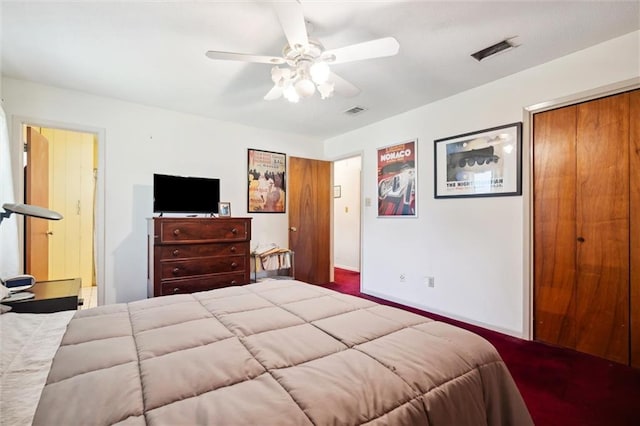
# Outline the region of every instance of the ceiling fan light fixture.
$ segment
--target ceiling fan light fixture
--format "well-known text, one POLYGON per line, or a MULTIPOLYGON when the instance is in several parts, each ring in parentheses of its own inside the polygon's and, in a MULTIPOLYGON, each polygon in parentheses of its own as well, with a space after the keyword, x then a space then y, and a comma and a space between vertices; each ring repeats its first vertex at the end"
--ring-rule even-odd
POLYGON ((300 97, 305 98, 312 96, 315 92, 316 87, 314 83, 310 79, 304 78, 297 81, 294 86, 297 93, 300 97))
POLYGON ((283 95, 288 101, 292 103, 296 103, 299 101, 300 97, 296 90, 294 86, 289 84, 285 87, 283 91, 283 95))
POLYGON ((320 62, 316 62, 310 67, 309 72, 312 79, 316 84, 320 85, 326 82, 329 78, 331 71, 328 64, 322 61, 318 61, 320 62))
POLYGON ((276 66, 271 69, 271 73, 272 81, 277 84, 283 77, 283 70, 280 68, 276 66))
POLYGON ((318 85, 318 90, 321 96, 321 99, 326 99, 332 96, 334 91, 334 83, 332 82, 326 82, 318 85))

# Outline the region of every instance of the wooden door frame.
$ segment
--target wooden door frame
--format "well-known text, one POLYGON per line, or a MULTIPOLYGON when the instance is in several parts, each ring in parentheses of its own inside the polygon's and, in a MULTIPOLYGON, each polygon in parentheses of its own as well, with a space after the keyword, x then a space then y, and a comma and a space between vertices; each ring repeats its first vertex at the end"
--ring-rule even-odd
POLYGON ((533 315, 534 291, 534 239, 533 218, 534 213, 533 196, 534 192, 533 167, 533 118, 535 114, 608 96, 614 95, 631 90, 640 89, 640 78, 633 78, 627 80, 603 86, 564 97, 528 106, 523 109, 523 158, 522 165, 524 217, 523 222, 524 235, 523 262, 524 267, 523 276, 525 280, 523 288, 523 338, 533 341, 534 321, 533 315))
MULTIPOLYGON (((364 151, 358 151, 328 159, 331 163, 331 174, 332 178, 331 187, 335 186, 335 177, 334 170, 335 162, 349 159, 359 157, 361 161, 359 193, 359 242, 359 263, 358 267, 360 275, 362 278, 364 263, 362 262, 363 256, 363 246, 362 242, 364 233, 364 207, 365 205, 363 197, 364 192, 363 187, 363 183, 364 157, 365 159, 364 151)), ((331 203, 331 216, 330 229, 332 238, 331 245, 331 264, 332 262, 331 277, 333 282, 334 262, 334 247, 336 242, 333 240, 335 219, 334 204, 334 200, 332 196, 331 203)), ((361 288, 362 279, 360 281, 360 286, 361 288)))
MULTIPOLYGON (((90 133, 96 135, 97 141, 98 169, 96 186, 95 225, 94 245, 96 249, 95 263, 98 300, 98 305, 104 304, 108 301, 113 301, 106 286, 105 255, 105 192, 104 187, 105 165, 105 129, 78 124, 72 124, 30 117, 18 116, 13 116, 11 123, 12 129, 10 142, 13 147, 12 152, 12 159, 14 186, 16 190, 16 203, 23 203, 25 186, 23 170, 25 166, 24 162, 23 149, 26 136, 24 132, 25 126, 60 129, 84 133, 90 133)), ((18 227, 19 239, 20 262, 19 266, 20 270, 24 270, 24 217, 16 214, 18 227)))

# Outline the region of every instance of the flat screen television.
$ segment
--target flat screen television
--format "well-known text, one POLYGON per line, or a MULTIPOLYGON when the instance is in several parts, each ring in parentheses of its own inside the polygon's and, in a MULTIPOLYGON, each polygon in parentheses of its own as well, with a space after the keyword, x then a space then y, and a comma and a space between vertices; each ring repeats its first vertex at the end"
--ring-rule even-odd
POLYGON ((218 213, 218 204, 220 200, 220 180, 216 178, 190 177, 160 174, 154 174, 153 185, 153 209, 154 213, 204 213, 209 214, 218 213))

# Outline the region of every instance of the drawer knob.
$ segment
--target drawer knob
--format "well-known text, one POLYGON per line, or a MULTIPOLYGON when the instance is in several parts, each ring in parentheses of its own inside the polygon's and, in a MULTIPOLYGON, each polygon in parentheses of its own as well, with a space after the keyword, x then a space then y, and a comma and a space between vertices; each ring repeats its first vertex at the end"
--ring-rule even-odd
POLYGON ((174 275, 177 275, 180 271, 181 270, 177 267, 172 270, 172 271, 174 275))
POLYGON ((235 268, 239 265, 235 262, 232 262, 231 267, 233 268, 235 268))
POLYGON ((173 288, 173 293, 175 294, 179 292, 181 290, 177 287, 175 288, 173 288))
POLYGON ((172 252, 172 255, 177 257, 179 255, 179 251, 180 250, 176 249, 172 252))
POLYGON ((230 246, 230 251, 234 253, 238 250, 235 248, 237 247, 233 246, 231 248, 230 246))
POLYGON ((232 285, 236 285, 237 283, 237 281, 235 280, 233 280, 229 283, 232 285))
POLYGON ((239 233, 238 232, 237 228, 233 228, 231 231, 231 233, 235 235, 235 234, 239 233))
POLYGON ((175 230, 174 228, 173 234, 176 236, 178 236, 180 233, 181 232, 180 229, 176 228, 175 230))

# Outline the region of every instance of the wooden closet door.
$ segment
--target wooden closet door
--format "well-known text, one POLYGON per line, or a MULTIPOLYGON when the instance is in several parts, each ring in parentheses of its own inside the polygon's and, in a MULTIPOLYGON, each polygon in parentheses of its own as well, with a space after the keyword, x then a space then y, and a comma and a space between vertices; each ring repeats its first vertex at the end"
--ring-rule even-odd
POLYGON ((625 364, 640 365, 640 225, 637 211, 640 203, 640 129, 636 117, 640 116, 640 91, 638 90, 537 114, 534 118, 533 166, 534 182, 534 339, 574 349, 625 364))
POLYGON ((577 163, 576 210, 577 254, 576 325, 576 350, 627 364, 629 360, 629 212, 629 95, 625 93, 577 105, 577 133, 576 156, 577 163))
POLYGON ((534 118, 534 151, 533 155, 534 197, 534 339, 565 347, 575 348, 576 342, 575 310, 576 244, 575 226, 576 206, 575 189, 576 181, 576 107, 572 106, 536 114, 534 118))

